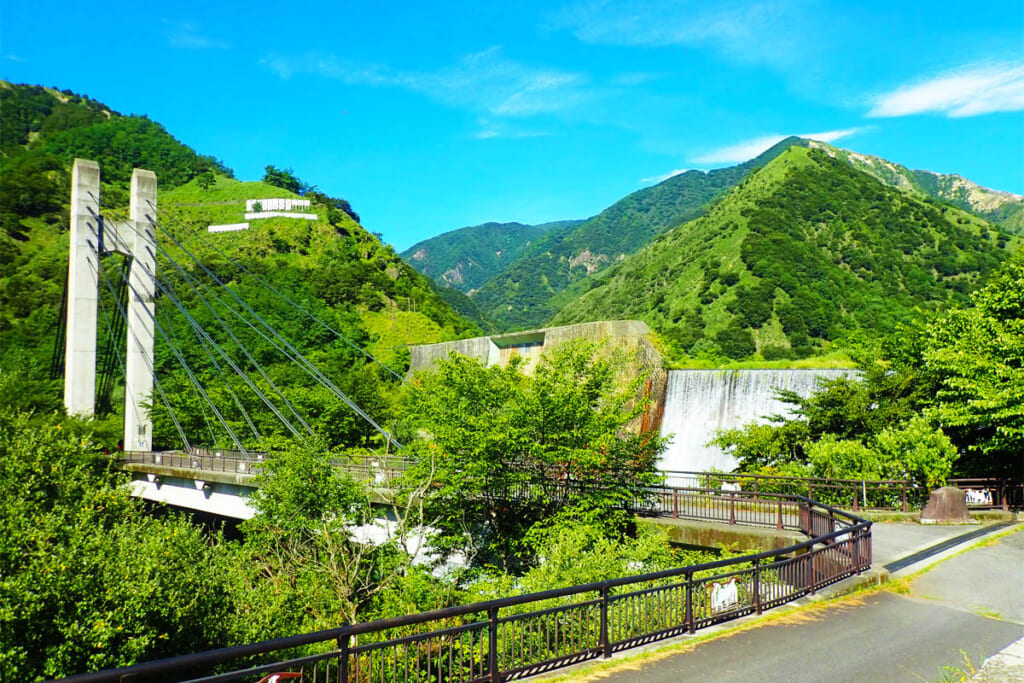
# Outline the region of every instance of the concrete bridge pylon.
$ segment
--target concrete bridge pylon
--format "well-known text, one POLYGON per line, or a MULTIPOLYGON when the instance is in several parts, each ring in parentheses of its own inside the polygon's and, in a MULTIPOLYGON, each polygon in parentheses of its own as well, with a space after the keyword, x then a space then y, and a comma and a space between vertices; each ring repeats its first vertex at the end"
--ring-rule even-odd
POLYGON ((155 297, 157 177, 152 171, 135 169, 131 179, 128 221, 104 220, 100 205, 100 167, 95 161, 75 159, 72 170, 64 403, 68 414, 86 417, 94 415, 96 399, 97 334, 100 260, 106 254, 119 253, 130 258, 128 302, 126 307, 125 412, 124 450, 150 451, 152 444, 152 422, 145 404, 150 398, 153 387, 155 297))

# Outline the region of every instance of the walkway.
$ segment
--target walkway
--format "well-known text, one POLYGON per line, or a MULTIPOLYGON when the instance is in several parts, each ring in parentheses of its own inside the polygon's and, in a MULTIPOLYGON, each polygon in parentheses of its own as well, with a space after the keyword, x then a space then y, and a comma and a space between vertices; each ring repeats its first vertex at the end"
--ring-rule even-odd
MULTIPOLYGON (((675 683, 681 680, 733 681, 770 680, 805 681, 942 681, 945 667, 967 670, 1024 636, 1024 532, 1018 531, 993 543, 952 557, 911 582, 908 594, 885 591, 773 620, 765 625, 699 644, 689 652, 670 655, 600 676, 601 681, 675 683)), ((972 531, 972 527, 925 527, 914 525, 878 524, 874 526, 878 562, 887 563, 948 538, 972 531)), ((937 560, 937 555, 898 572, 907 575, 937 560)))

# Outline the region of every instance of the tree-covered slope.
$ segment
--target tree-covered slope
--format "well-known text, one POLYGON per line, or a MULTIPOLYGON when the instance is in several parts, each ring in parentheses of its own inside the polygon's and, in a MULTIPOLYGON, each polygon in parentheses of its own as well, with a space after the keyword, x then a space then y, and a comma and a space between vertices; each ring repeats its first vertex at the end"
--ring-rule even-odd
POLYGON ((532 245, 522 256, 485 284, 473 296, 475 301, 504 331, 538 326, 548 321, 557 310, 559 302, 555 297, 576 282, 598 273, 645 246, 666 229, 699 216, 709 202, 737 184, 753 170, 763 166, 791 146, 809 144, 804 140, 793 137, 779 143, 756 158, 737 166, 706 172, 691 170, 672 177, 654 186, 640 190, 620 200, 596 216, 569 230, 554 231, 532 245))
POLYGON ((437 281, 440 285, 453 288, 465 293, 476 289, 510 263, 519 258, 530 245, 550 232, 570 228, 583 221, 560 221, 537 225, 528 225, 515 222, 505 223, 490 222, 451 231, 419 242, 401 253, 402 257, 420 272, 437 281))
MULTIPOLYGON (((75 156, 99 160, 103 181, 100 196, 103 214, 115 219, 127 217, 127 182, 132 166, 148 167, 159 176, 157 273, 167 289, 158 291, 157 316, 168 335, 157 334, 157 371, 189 434, 204 443, 225 439, 211 434, 197 396, 170 345, 176 344, 194 372, 217 400, 229 425, 240 435, 250 431, 238 403, 245 406, 263 437, 285 430, 240 379, 225 380, 185 317, 172 302, 176 297, 213 338, 235 354, 245 345, 276 385, 296 392, 290 399, 305 411, 305 419, 333 444, 350 444, 366 438, 365 423, 273 349, 273 344, 235 318, 237 342, 223 329, 218 318, 233 320, 229 307, 193 290, 190 278, 216 289, 215 274, 360 404, 379 406, 378 422, 387 418, 377 381, 391 377, 351 346, 356 344, 402 372, 409 344, 435 342, 478 333, 478 328, 451 309, 431 283, 353 218, 355 213, 343 199, 332 198, 269 166, 265 182, 238 182, 219 162, 197 154, 144 117, 123 117, 86 98, 39 87, 2 84, 5 142, 0 173, 3 182, 0 242, 0 371, 16 371, 44 384, 63 356, 58 335, 68 255, 68 209, 71 162, 75 156), (209 234, 208 225, 242 222, 247 200, 297 196, 295 187, 306 194, 317 220, 278 217, 251 220, 249 230, 209 234), (343 335, 344 339, 316 324, 291 301, 303 306, 343 335), (258 282, 256 275, 281 293, 287 300, 258 282)), ((99 375, 118 374, 125 341, 112 324, 117 306, 114 296, 120 285, 121 256, 102 259, 99 375)), ((157 445, 179 445, 165 414, 157 415, 157 445)), ((43 390, 59 397, 59 378, 43 390)), ((245 358, 238 362, 252 372, 255 367, 245 358)), ((117 409, 119 386, 109 404, 117 409)))
POLYGON ((794 146, 740 184, 699 219, 681 225, 658 238, 652 245, 592 280, 590 291, 570 302, 553 318, 554 325, 604 318, 642 318, 663 334, 680 354, 746 357, 758 352, 766 359, 809 355, 830 342, 860 331, 872 336, 889 330, 916 310, 962 304, 979 279, 1003 260, 1014 239, 983 219, 948 205, 929 202, 887 186, 823 151, 794 146))
POLYGON ((831 154, 846 160, 859 170, 866 172, 886 184, 903 190, 917 193, 947 202, 978 215, 1014 233, 1024 234, 1024 197, 1012 193, 986 188, 957 174, 941 174, 925 170, 912 170, 902 165, 873 156, 861 154, 814 141, 813 146, 824 149, 831 154))

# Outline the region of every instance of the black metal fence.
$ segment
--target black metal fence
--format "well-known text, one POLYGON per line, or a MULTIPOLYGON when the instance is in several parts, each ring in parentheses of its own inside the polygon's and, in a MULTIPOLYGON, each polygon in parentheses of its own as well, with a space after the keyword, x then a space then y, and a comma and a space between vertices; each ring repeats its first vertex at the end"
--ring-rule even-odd
POLYGON ((717 488, 737 486, 746 491, 795 494, 830 504, 858 511, 863 509, 907 511, 908 507, 920 504, 922 495, 927 499, 927 491, 919 491, 912 482, 905 480, 871 480, 804 477, 733 472, 729 473, 682 471, 666 471, 665 476, 666 485, 678 487, 705 488, 717 488))
POLYGON ((304 681, 412 682, 461 683, 513 680, 596 658, 643 644, 687 633, 778 606, 869 568, 872 555, 870 522, 805 497, 781 494, 665 488, 642 500, 646 513, 800 530, 809 540, 786 548, 702 564, 346 626, 325 631, 157 661, 68 679, 77 683, 178 680, 255 682, 272 673, 298 672, 304 681))

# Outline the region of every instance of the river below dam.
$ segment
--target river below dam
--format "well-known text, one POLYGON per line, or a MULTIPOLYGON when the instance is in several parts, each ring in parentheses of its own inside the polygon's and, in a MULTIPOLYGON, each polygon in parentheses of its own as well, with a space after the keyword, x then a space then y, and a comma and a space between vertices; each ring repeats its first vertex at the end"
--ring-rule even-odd
POLYGON ((801 369, 795 370, 743 369, 739 370, 677 370, 669 373, 660 435, 672 438, 659 463, 659 469, 666 471, 706 471, 713 468, 722 471, 731 471, 737 466, 736 460, 716 446, 707 446, 719 430, 739 427, 751 422, 766 423, 768 415, 779 414, 788 415, 789 405, 775 399, 776 390, 789 390, 806 397, 816 388, 818 378, 829 379, 858 376, 858 371, 850 369, 801 369))

